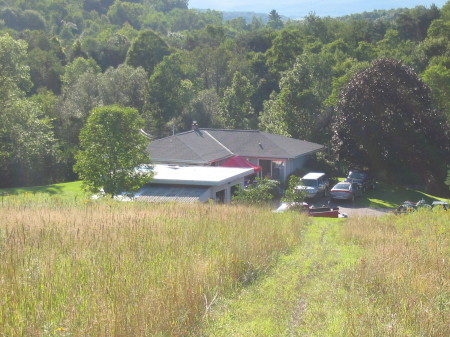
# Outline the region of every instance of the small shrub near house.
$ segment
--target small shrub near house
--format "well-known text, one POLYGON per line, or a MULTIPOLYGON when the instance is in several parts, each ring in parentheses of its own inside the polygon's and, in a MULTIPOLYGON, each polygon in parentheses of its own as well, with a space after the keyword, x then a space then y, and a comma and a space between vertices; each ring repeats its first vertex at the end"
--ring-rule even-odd
POLYGON ((289 176, 289 182, 284 196, 282 199, 283 202, 295 203, 299 203, 303 202, 307 194, 305 190, 299 189, 296 187, 303 184, 301 178, 294 175, 289 176))
POLYGON ((241 188, 239 187, 232 199, 234 203, 254 204, 269 203, 273 201, 278 198, 280 193, 278 188, 279 182, 275 180, 271 180, 267 178, 256 178, 254 183, 250 184, 245 188, 241 188))

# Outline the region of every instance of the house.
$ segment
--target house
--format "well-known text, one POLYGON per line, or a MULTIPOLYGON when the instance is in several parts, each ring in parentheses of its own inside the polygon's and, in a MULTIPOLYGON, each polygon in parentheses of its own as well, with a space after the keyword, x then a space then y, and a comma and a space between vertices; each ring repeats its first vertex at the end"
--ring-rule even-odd
POLYGON ((188 165, 221 166, 235 156, 241 157, 255 167, 255 173, 260 166, 262 177, 269 177, 284 182, 291 173, 302 167, 311 156, 324 148, 322 145, 305 141, 255 130, 235 130, 200 128, 195 123, 192 130, 152 141, 147 150, 153 163, 188 165))
POLYGON ((157 164, 153 166, 154 177, 150 183, 142 187, 135 196, 135 199, 140 201, 161 202, 173 201, 178 202, 205 202, 209 200, 213 200, 219 203, 229 203, 234 192, 239 186, 244 187, 244 181, 245 177, 253 173, 253 168, 240 168, 218 167, 194 165, 190 166, 172 165, 157 164))

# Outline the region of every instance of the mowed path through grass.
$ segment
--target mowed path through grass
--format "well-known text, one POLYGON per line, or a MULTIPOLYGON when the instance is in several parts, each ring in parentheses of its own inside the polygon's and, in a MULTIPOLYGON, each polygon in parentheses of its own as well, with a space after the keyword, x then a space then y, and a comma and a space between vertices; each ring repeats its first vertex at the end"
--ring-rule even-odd
POLYGON ((342 239, 341 232, 343 223, 342 219, 328 219, 313 219, 302 234, 302 243, 293 254, 283 257, 277 267, 269 276, 248 288, 236 298, 225 303, 210 316, 210 327, 204 332, 204 336, 302 336, 306 335, 325 336, 340 336, 345 329, 345 322, 342 318, 343 314, 336 298, 341 290, 336 283, 342 272, 358 262, 362 254, 362 249, 358 246, 342 239))
POLYGON ((426 211, 404 216, 387 216, 380 218, 367 217, 347 219, 315 219, 303 230, 301 243, 294 253, 283 257, 269 275, 250 286, 237 296, 221 304, 210 315, 202 336, 406 336, 446 336, 450 325, 450 295, 449 270, 450 212, 440 211, 426 211))

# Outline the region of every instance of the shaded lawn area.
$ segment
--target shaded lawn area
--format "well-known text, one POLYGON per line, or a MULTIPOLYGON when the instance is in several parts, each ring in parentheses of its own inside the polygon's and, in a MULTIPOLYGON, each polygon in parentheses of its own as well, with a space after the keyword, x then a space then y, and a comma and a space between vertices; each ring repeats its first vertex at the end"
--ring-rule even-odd
POLYGON ((49 185, 41 186, 10 188, 0 189, 0 195, 17 195, 29 193, 32 194, 38 194, 38 193, 51 195, 55 195, 67 197, 81 197, 85 195, 81 188, 82 181, 75 181, 73 182, 61 183, 49 185))
POLYGON ((356 200, 355 205, 360 207, 393 208, 397 207, 407 200, 414 202, 424 199, 426 203, 430 204, 434 201, 439 200, 448 200, 446 199, 433 196, 421 191, 413 189, 390 185, 383 183, 377 183, 376 189, 367 191, 362 197, 356 200))

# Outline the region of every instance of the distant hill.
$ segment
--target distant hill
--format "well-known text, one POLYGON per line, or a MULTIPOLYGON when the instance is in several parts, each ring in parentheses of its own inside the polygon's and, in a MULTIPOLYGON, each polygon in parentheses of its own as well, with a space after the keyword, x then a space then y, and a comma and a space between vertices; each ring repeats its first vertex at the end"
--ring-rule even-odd
MULTIPOLYGON (((225 12, 221 12, 223 16, 224 21, 226 21, 241 17, 245 19, 247 23, 249 23, 255 18, 261 19, 265 25, 268 21, 269 17, 269 13, 259 13, 247 11, 223 11, 225 12)), ((286 21, 290 19, 286 16, 281 15, 282 21, 286 21)), ((201 12, 203 12, 208 11, 205 9, 195 9, 201 12)))
MULTIPOLYGON (((369 11, 336 17, 345 21, 350 20, 375 20, 379 19, 386 20, 393 20, 401 13, 409 9, 405 8, 397 8, 393 9, 386 9, 369 11)), ((268 23, 269 18, 269 14, 252 12, 248 11, 226 11, 222 13, 224 21, 232 20, 239 17, 243 17, 248 24, 255 18, 261 19, 264 24, 268 23)), ((281 15, 282 21, 295 20, 301 20, 304 18, 293 19, 286 16, 281 15)), ((203 12, 207 10, 200 9, 196 9, 203 12)))
POLYGON ((241 17, 245 18, 246 22, 249 23, 253 20, 254 16, 255 17, 262 20, 264 22, 262 23, 267 23, 269 15, 268 14, 251 12, 222 12, 223 16, 223 19, 226 21, 231 20, 235 18, 241 17))
POLYGON ((251 12, 254 10, 269 13, 273 8, 281 15, 294 19, 300 19, 306 16, 310 13, 314 13, 321 17, 329 16, 334 17, 339 17, 356 13, 370 12, 376 9, 381 10, 388 10, 394 8, 413 8, 419 5, 428 7, 434 4, 439 7, 443 6, 448 0, 368 0, 364 1, 358 0, 323 0, 321 1, 313 0, 291 1, 283 0, 276 2, 249 0, 241 2, 223 2, 207 0, 194 0, 189 2, 189 8, 208 8, 219 11, 236 12, 251 12))

